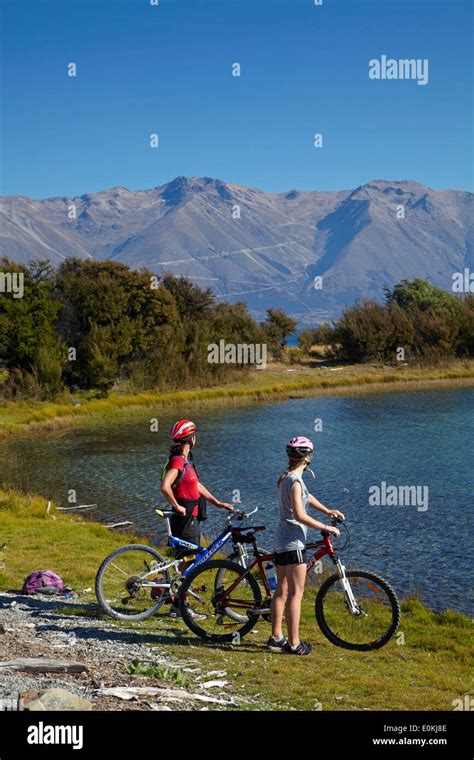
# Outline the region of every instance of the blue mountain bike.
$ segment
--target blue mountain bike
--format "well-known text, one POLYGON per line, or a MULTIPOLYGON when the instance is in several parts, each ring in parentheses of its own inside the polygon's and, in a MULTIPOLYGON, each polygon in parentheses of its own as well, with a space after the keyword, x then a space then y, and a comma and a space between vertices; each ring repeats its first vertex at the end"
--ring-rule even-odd
POLYGON ((189 555, 179 558, 162 556, 154 547, 142 544, 132 544, 121 547, 107 556, 99 567, 95 582, 96 595, 101 608, 111 617, 122 620, 143 620, 157 613, 164 605, 178 600, 182 583, 189 573, 205 563, 222 550, 231 541, 233 549, 228 558, 245 568, 254 557, 253 543, 247 539, 247 531, 263 530, 265 526, 233 526, 232 521, 242 522, 256 512, 257 508, 248 514, 239 510, 229 513, 223 530, 209 546, 200 546, 172 535, 170 521, 173 511, 156 509, 155 513, 166 520, 169 546, 173 549, 181 548, 189 551, 189 555))

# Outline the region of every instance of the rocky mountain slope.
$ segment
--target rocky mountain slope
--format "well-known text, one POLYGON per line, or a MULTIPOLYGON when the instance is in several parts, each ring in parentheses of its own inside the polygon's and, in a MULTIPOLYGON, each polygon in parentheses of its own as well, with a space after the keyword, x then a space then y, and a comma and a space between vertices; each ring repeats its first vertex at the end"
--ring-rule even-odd
POLYGON ((383 285, 389 286, 405 277, 427 277, 436 285, 450 289, 453 273, 474 264, 473 193, 453 190, 436 191, 415 182, 375 180, 353 190, 330 192, 294 190, 277 194, 206 178, 178 177, 165 185, 144 191, 133 191, 119 187, 74 198, 57 197, 37 201, 20 195, 0 198, 0 255, 23 263, 44 257, 56 264, 68 256, 117 260, 135 268, 147 267, 154 272, 168 271, 189 276, 202 286, 211 286, 217 295, 231 301, 245 300, 257 316, 263 316, 267 307, 280 305, 305 322, 337 313, 342 306, 362 297, 380 297, 383 285))

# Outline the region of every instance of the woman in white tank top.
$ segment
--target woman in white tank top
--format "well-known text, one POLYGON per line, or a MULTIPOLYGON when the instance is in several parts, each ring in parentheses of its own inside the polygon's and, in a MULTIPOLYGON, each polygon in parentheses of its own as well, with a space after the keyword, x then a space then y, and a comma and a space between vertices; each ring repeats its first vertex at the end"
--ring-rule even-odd
POLYGON ((310 463, 314 448, 312 442, 306 437, 298 436, 291 439, 286 448, 289 459, 287 470, 278 479, 279 497, 279 518, 274 541, 274 552, 277 577, 277 588, 271 604, 272 634, 268 642, 268 648, 273 651, 302 655, 310 654, 311 645, 300 640, 299 635, 299 625, 306 575, 306 554, 305 549, 308 526, 339 536, 339 529, 315 520, 307 514, 308 504, 331 517, 345 518, 341 511, 328 509, 309 493, 302 479, 304 471, 310 463), (284 613, 288 632, 288 638, 283 637, 282 626, 284 613))

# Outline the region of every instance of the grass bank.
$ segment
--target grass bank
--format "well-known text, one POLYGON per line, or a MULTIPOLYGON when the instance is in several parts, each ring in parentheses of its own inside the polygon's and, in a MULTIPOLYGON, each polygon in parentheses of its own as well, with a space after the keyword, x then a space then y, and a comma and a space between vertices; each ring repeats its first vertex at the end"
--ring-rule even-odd
POLYGON ((239 405, 262 401, 284 400, 293 397, 304 397, 338 395, 355 395, 370 392, 417 390, 458 387, 474 387, 474 361, 456 363, 448 368, 396 368, 377 365, 343 365, 330 367, 271 365, 265 370, 248 372, 244 380, 218 386, 168 392, 146 392, 131 394, 124 392, 112 392, 108 398, 71 397, 63 402, 37 402, 25 401, 0 403, 0 438, 14 434, 53 430, 81 426, 88 426, 102 421, 113 422, 151 410, 156 413, 165 408, 179 408, 183 412, 189 408, 199 406, 239 405))
MULTIPOLYGON (((314 644, 313 654, 306 658, 291 658, 268 652, 264 646, 269 632, 268 624, 260 620, 239 647, 220 648, 207 645, 194 637, 181 623, 161 615, 139 624, 126 624, 146 639, 152 633, 157 646, 164 647, 178 658, 183 655, 197 660, 205 670, 225 670, 230 692, 257 695, 272 709, 315 710, 453 710, 453 701, 472 691, 472 626, 468 616, 452 611, 438 613, 430 610, 417 599, 403 600, 400 635, 381 650, 370 654, 346 651, 335 647, 326 641, 315 625, 313 608, 314 588, 306 590, 302 620, 302 636, 314 644)), ((114 548, 134 538, 130 535, 116 535, 102 526, 58 513, 46 515, 46 501, 38 496, 24 496, 17 493, 0 491, 0 544, 6 544, 0 555, 0 590, 19 589, 25 575, 31 570, 49 568, 57 572, 80 593, 81 607, 71 607, 71 613, 97 617, 93 594, 82 589, 93 589, 95 573, 103 557, 114 548)))

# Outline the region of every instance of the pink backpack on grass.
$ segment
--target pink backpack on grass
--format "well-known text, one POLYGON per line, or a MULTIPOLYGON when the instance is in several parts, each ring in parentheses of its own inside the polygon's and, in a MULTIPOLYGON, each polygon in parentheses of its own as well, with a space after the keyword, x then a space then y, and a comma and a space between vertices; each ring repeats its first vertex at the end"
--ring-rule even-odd
POLYGON ((31 572, 25 579, 23 584, 22 593, 30 595, 39 593, 46 594, 58 594, 64 596, 71 594, 72 589, 66 586, 60 576, 49 570, 31 572))

